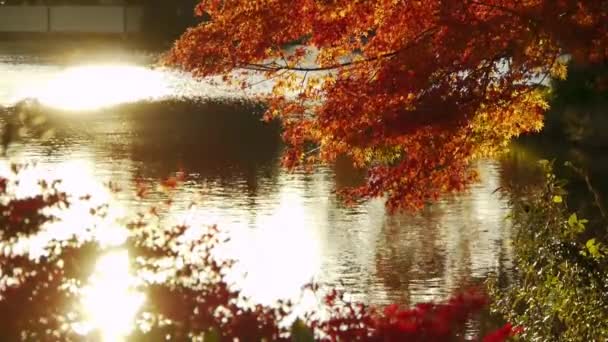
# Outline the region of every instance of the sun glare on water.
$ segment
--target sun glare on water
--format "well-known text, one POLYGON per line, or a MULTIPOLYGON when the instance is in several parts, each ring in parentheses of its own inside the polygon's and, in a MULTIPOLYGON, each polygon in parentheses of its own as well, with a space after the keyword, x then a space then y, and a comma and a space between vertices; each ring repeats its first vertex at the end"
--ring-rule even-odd
POLYGON ((133 329, 135 316, 145 301, 144 294, 134 289, 136 279, 131 273, 129 265, 129 256, 127 250, 119 250, 103 255, 97 262, 95 270, 89 281, 89 285, 84 288, 81 304, 87 319, 84 325, 83 333, 88 333, 94 330, 100 332, 103 342, 112 342, 123 341, 133 329))
MULTIPOLYGON (((108 251, 98 256, 91 274, 85 282, 74 308, 78 313, 78 322, 74 322, 72 327, 75 332, 84 336, 99 335, 104 342, 123 342, 136 326, 136 316, 146 299, 144 293, 138 290, 138 279, 131 268, 131 260, 128 250, 122 247, 128 235, 127 229, 117 223, 120 217, 123 217, 125 208, 118 202, 113 202, 112 193, 96 178, 94 162, 86 157, 73 156, 73 159, 51 165, 37 164, 21 169, 19 176, 19 183, 15 191, 18 197, 34 196, 39 190, 39 180, 46 180, 50 184, 55 179, 62 179, 59 189, 68 193, 74 199, 81 198, 86 195, 91 195, 91 199, 84 201, 72 201, 70 207, 52 212, 60 220, 48 224, 36 235, 17 244, 18 248, 27 248, 32 257, 42 257, 49 253, 49 242, 54 241, 68 241, 73 237, 80 241, 95 240, 108 251), (99 206, 105 203, 114 203, 103 216, 90 215, 90 208, 99 206)), ((8 160, 3 160, 0 164, 0 176, 11 177, 10 164, 8 160)))
POLYGON ((91 65, 71 67, 60 73, 33 94, 40 102, 48 106, 64 110, 75 111, 93 110, 143 100, 162 97, 167 94, 168 89, 162 73, 146 67, 129 65, 91 65))

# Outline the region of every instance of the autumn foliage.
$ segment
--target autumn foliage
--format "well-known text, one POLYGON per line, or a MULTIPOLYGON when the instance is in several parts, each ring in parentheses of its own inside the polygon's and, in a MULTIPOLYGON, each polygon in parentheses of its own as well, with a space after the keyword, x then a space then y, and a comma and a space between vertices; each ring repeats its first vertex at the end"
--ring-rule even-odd
MULTIPOLYGON (((221 261, 213 256, 213 251, 221 242, 221 231, 215 227, 159 226, 150 223, 156 214, 141 214, 127 220, 128 238, 121 247, 129 251, 133 273, 142 276, 135 289, 146 294, 146 301, 137 312, 129 341, 198 341, 201 337, 206 341, 451 341, 464 340, 468 322, 488 304, 486 296, 481 292, 472 290, 456 296, 441 304, 422 303, 410 308, 393 305, 382 308, 345 300, 338 291, 325 292, 319 286, 311 285, 302 290, 318 294, 320 307, 295 319, 295 303, 281 300, 274 305, 257 305, 248 300, 235 285, 227 282, 225 275, 233 264, 230 260, 221 261)), ((18 181, 0 178, 0 196, 3 237, 0 260, 0 338, 4 341, 71 341, 98 340, 103 330, 80 331, 76 328, 91 318, 81 308, 83 291, 91 276, 95 259, 117 247, 105 246, 94 237, 66 236, 50 240, 41 256, 19 247, 21 243, 46 231, 47 225, 61 219, 45 213, 64 209, 77 202, 86 203, 92 199, 88 197, 76 198, 58 190, 58 181, 50 184, 41 183, 39 193, 28 196, 15 196, 18 181)), ((485 337, 485 342, 501 342, 518 333, 518 329, 508 324, 485 337)), ((111 292, 103 301, 116 302, 113 308, 117 313, 124 309, 111 292)), ((91 212, 93 216, 103 214, 91 212)))
POLYGON ((605 63, 608 57, 608 2, 599 0, 427 0, 423 1, 279 0, 202 0, 195 11, 207 19, 186 32, 175 44, 167 59, 169 63, 200 76, 220 74, 246 89, 252 85, 240 72, 256 73, 273 80, 273 93, 265 98, 268 104, 267 119, 280 118, 284 126, 284 138, 290 147, 284 158, 285 164, 291 167, 314 161, 330 162, 340 155, 348 155, 357 166, 369 168, 368 183, 349 193, 361 197, 387 196, 389 208, 417 209, 442 194, 460 190, 477 177, 469 166, 477 159, 501 152, 512 137, 542 129, 542 114, 547 108, 542 89, 549 77, 565 78, 567 61, 587 63, 605 63))

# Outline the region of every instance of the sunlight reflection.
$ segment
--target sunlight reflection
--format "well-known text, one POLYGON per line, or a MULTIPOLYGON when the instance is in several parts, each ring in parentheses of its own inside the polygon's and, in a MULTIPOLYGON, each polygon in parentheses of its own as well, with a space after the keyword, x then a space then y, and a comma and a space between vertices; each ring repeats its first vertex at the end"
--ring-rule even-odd
MULTIPOLYGON (((228 277, 228 282, 237 284, 242 290, 243 294, 257 303, 270 304, 279 299, 298 299, 303 286, 317 280, 322 267, 324 248, 322 241, 323 228, 314 226, 317 212, 325 212, 324 203, 319 203, 320 207, 311 207, 307 201, 303 184, 298 184, 300 180, 287 179, 280 181, 286 183, 264 203, 268 210, 260 211, 250 211, 237 204, 228 203, 222 198, 205 197, 197 205, 180 214, 175 215, 171 218, 177 224, 183 223, 192 227, 203 227, 217 224, 223 234, 229 237, 229 241, 219 246, 214 252, 220 258, 236 260, 236 264, 228 277)), ((174 199, 177 203, 187 202, 194 194, 186 189, 176 193, 174 199)))
POLYGON ((33 96, 45 105, 56 108, 73 111, 82 110, 91 110, 153 98, 158 98, 168 94, 169 90, 161 73, 145 67, 128 65, 92 65, 71 67, 60 73, 44 86, 34 92, 33 96))
POLYGON ((11 178, 17 177, 20 181, 14 192, 18 198, 36 195, 40 190, 39 181, 44 180, 49 184, 56 180, 61 180, 58 189, 69 194, 70 206, 64 209, 55 209, 51 211, 59 220, 47 223, 39 233, 27 239, 21 239, 18 248, 26 248, 32 257, 42 256, 48 253, 47 246, 53 240, 59 241, 68 240, 73 236, 77 237, 77 241, 96 240, 103 246, 117 246, 123 244, 127 235, 126 228, 118 224, 117 220, 125 215, 125 208, 121 203, 114 201, 110 190, 97 178, 93 161, 87 158, 76 158, 53 164, 26 164, 19 172, 18 176, 12 175, 10 163, 6 161, 0 161, 0 175, 11 178), (91 210, 97 210, 101 215, 91 215, 91 210), (113 203, 108 208, 103 207, 107 203, 113 203), (89 200, 80 200, 85 196, 89 200))
POLYGON ((101 333, 103 341, 112 342, 123 340, 132 330, 135 316, 145 300, 144 294, 135 290, 136 279, 131 273, 129 262, 129 254, 125 249, 104 254, 97 262, 95 271, 91 278, 88 286, 83 289, 81 304, 88 320, 85 324, 88 331, 96 330, 101 333))
POLYGON ((247 271, 248 275, 242 285, 245 293, 249 292, 256 300, 269 303, 279 298, 290 298, 300 293, 301 287, 314 280, 321 267, 321 248, 318 233, 307 223, 309 215, 303 201, 303 195, 291 189, 280 194, 279 205, 270 216, 258 216, 256 222, 257 229, 251 233, 249 241, 241 240, 239 260, 247 271))

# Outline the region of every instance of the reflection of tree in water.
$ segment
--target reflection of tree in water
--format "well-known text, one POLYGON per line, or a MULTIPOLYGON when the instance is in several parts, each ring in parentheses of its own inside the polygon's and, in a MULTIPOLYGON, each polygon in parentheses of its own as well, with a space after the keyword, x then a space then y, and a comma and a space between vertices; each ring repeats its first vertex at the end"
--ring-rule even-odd
MULTIPOLYGON (((260 120, 263 109, 260 105, 240 102, 204 102, 169 100, 162 102, 144 102, 80 114, 67 114, 55 111, 50 117, 53 127, 57 129, 56 138, 44 144, 41 153, 60 156, 76 147, 83 145, 92 146, 98 150, 101 158, 107 157, 116 159, 127 158, 140 165, 136 172, 147 178, 156 178, 163 177, 179 168, 187 172, 199 173, 203 176, 217 176, 219 170, 226 174, 242 172, 257 168, 262 165, 275 164, 281 147, 278 122, 265 123, 260 120)), ((29 144, 37 145, 35 140, 29 144)))
MULTIPOLYGON (((437 238, 438 230, 437 223, 430 211, 426 211, 419 216, 400 215, 387 217, 383 226, 381 237, 376 253, 376 267, 378 275, 389 293, 399 297, 390 299, 405 303, 413 301, 420 301, 414 298, 416 289, 411 288, 412 283, 419 281, 428 281, 433 282, 434 279, 442 278, 446 260, 442 246, 437 246, 437 238)), ((433 285, 439 288, 441 284, 437 283, 433 285)))
POLYGON ((154 178, 169 170, 163 169, 180 166, 187 172, 197 172, 203 175, 216 175, 220 170, 227 174, 249 170, 276 160, 280 145, 278 127, 276 123, 268 124, 261 122, 261 113, 263 109, 258 106, 235 103, 215 103, 170 102, 151 104, 147 106, 138 106, 128 110, 133 131, 130 143, 132 159, 147 166, 148 172, 142 175, 154 178), (155 171, 160 174, 151 173, 155 171))
POLYGON ((499 175, 495 164, 488 163, 479 165, 482 182, 468 193, 433 205, 416 215, 399 215, 387 218, 383 227, 376 256, 376 265, 379 279, 383 279, 387 292, 392 295, 404 295, 399 299, 416 302, 444 298, 454 292, 480 283, 491 273, 496 272, 502 274, 506 272, 511 258, 509 243, 510 227, 505 219, 508 212, 505 204, 494 191, 499 187, 499 175))
POLYGON ((99 165, 100 180, 111 176, 110 180, 134 190, 136 183, 144 182, 151 185, 180 171, 185 174, 188 188, 201 191, 220 188, 249 198, 252 209, 256 204, 256 197, 276 191, 281 146, 278 123, 265 123, 261 121, 262 107, 258 104, 242 102, 194 101, 169 100, 160 102, 144 102, 79 114, 54 111, 48 116, 57 131, 55 138, 49 141, 31 141, 26 148, 15 147, 15 153, 35 154, 41 163, 52 164, 59 161, 83 158, 99 165))
POLYGON ((194 186, 204 187, 210 182, 214 188, 234 189, 246 194, 252 200, 259 196, 258 191, 274 191, 267 185, 276 184, 279 168, 280 140, 277 123, 266 124, 260 121, 262 108, 256 105, 240 103, 218 103, 169 102, 141 107, 136 107, 129 111, 133 128, 132 137, 128 143, 130 149, 129 158, 134 164, 133 177, 153 181, 166 177, 179 170, 185 173, 194 186))

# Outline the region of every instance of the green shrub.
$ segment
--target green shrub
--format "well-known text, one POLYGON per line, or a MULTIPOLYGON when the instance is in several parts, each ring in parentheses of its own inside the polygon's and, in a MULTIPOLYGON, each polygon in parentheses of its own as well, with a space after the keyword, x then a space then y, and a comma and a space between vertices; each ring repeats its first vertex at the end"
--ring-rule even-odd
POLYGON ((521 337, 525 340, 536 341, 608 341, 608 252, 604 234, 597 235, 597 231, 588 228, 588 221, 579 217, 568 209, 565 183, 555 178, 551 163, 543 162, 540 167, 545 174, 545 182, 526 190, 527 195, 511 198, 512 211, 511 218, 514 230, 515 271, 509 285, 502 287, 496 278, 490 281, 491 294, 494 299, 492 310, 501 314, 510 322, 524 327, 521 337))

